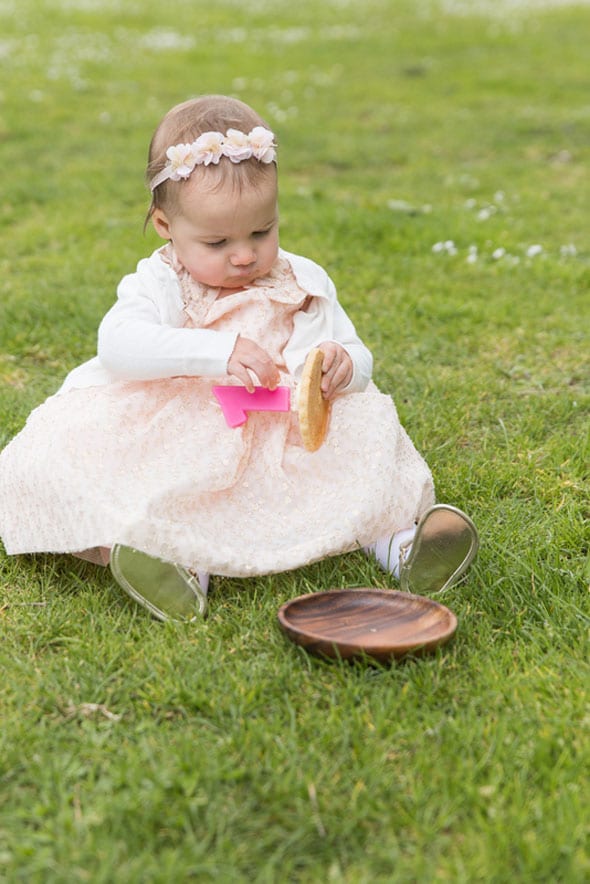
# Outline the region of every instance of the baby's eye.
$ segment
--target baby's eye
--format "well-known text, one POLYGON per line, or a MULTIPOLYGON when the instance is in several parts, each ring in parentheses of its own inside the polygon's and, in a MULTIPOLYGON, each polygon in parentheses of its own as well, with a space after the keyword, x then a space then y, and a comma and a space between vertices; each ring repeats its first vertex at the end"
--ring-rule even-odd
POLYGON ((224 239, 216 241, 208 242, 207 241, 206 245, 211 248, 219 248, 223 246, 226 242, 226 241, 227 240, 224 239))
POLYGON ((253 233, 253 237, 258 238, 262 238, 266 236, 270 233, 270 229, 266 229, 264 230, 256 231, 253 233))

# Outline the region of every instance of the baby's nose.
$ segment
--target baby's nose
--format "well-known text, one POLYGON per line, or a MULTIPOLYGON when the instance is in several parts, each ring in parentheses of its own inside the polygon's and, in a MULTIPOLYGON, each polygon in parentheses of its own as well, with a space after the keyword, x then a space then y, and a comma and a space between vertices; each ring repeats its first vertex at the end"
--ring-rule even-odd
POLYGON ((231 261, 234 266, 243 266, 252 264, 255 260, 256 256, 252 248, 248 247, 244 247, 235 251, 231 258, 231 261))

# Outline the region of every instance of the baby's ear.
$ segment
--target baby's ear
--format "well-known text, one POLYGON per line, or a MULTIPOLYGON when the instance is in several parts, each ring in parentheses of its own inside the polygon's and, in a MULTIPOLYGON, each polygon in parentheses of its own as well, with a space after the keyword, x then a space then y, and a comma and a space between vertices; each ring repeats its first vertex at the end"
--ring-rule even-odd
POLYGON ((156 208, 152 214, 151 218, 154 228, 160 237, 167 240, 171 240, 170 224, 166 215, 162 209, 156 208))

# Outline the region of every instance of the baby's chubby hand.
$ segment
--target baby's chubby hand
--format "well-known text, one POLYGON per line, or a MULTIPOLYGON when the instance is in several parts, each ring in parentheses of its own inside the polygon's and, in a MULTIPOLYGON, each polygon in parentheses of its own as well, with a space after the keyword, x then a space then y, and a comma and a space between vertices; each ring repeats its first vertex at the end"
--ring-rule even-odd
POLYGON ((347 387, 352 379, 353 371, 352 359, 344 348, 336 342, 328 341, 320 344, 319 349, 323 351, 324 355, 322 367, 321 391, 325 399, 330 400, 347 387))
POLYGON ((256 376, 262 386, 270 390, 275 390, 280 381, 280 374, 269 353, 250 339, 239 336, 237 340, 227 366, 228 374, 237 377, 244 385, 249 392, 254 392, 254 384, 250 371, 256 376))

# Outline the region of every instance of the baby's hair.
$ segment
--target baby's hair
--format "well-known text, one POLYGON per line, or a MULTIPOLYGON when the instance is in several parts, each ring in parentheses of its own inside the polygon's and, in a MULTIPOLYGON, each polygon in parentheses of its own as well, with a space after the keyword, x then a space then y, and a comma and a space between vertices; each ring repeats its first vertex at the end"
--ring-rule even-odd
MULTIPOLYGON (((269 128, 266 122, 250 107, 242 101, 223 95, 207 95, 186 101, 173 107, 163 118, 155 131, 150 144, 146 174, 147 184, 167 165, 166 151, 170 146, 183 143, 193 143, 203 132, 218 131, 225 134, 230 127, 247 133, 257 126, 269 128)), ((276 175, 276 163, 262 163, 255 159, 235 163, 223 156, 218 164, 196 167, 191 175, 192 180, 198 175, 210 191, 214 192, 229 180, 238 193, 245 185, 255 187, 269 175, 276 175)), ((170 215, 179 212, 179 195, 188 182, 167 180, 155 187, 146 219, 146 225, 156 208, 164 210, 170 215)))

